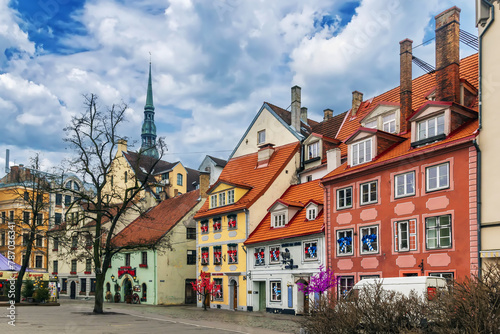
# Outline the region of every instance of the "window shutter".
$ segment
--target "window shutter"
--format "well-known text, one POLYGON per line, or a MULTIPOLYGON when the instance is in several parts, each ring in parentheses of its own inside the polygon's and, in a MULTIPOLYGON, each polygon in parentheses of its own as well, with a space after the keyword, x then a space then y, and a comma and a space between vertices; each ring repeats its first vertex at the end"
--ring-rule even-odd
POLYGON ((409 232, 410 250, 417 250, 417 231, 416 220, 409 220, 409 232))
POLYGON ((399 250, 398 237, 398 222, 394 222, 394 248, 396 252, 399 250))

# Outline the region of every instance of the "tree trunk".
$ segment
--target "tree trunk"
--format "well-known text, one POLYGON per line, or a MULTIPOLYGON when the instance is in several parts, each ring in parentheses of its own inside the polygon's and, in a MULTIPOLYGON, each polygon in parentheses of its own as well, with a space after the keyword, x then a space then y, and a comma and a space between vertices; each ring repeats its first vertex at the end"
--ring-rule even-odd
POLYGON ((95 299, 93 312, 97 314, 101 314, 103 313, 104 291, 104 285, 105 273, 96 273, 96 284, 95 299))
POLYGON ((15 292, 15 301, 16 303, 20 303, 21 299, 21 291, 23 280, 24 275, 28 266, 31 255, 33 241, 34 239, 34 232, 30 230, 30 233, 27 244, 26 249, 25 257, 20 270, 16 281, 15 292))
POLYGON ((207 307, 208 295, 207 293, 204 294, 203 307, 204 311, 207 311, 207 307))

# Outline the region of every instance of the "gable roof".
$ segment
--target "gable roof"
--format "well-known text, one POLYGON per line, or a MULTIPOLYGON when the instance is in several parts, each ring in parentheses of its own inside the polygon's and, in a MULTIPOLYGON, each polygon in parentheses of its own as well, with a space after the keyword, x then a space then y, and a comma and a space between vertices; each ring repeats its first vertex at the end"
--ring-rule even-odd
POLYGON ((199 190, 195 190, 163 201, 156 206, 147 211, 145 215, 139 217, 126 227, 111 240, 112 244, 117 247, 147 245, 151 245, 156 243, 168 232, 198 204, 200 200, 199 194, 199 190))
POLYGON ((308 221, 306 217, 307 208, 304 208, 311 201, 319 205, 323 205, 324 191, 319 180, 315 180, 306 183, 290 186, 278 201, 285 203, 299 203, 303 208, 298 211, 296 215, 290 219, 289 223, 283 227, 275 228, 271 226, 271 213, 269 212, 250 235, 244 244, 250 244, 270 241, 315 234, 323 232, 323 224, 324 220, 323 209, 318 215, 315 220, 308 221))
POLYGON ((214 161, 215 165, 221 167, 225 167, 227 163, 227 161, 222 159, 221 159, 208 155, 209 158, 214 161))
POLYGON ((123 154, 138 178, 141 182, 144 182, 147 173, 152 167, 156 162, 156 164, 151 174, 148 179, 148 182, 155 182, 154 175, 158 175, 172 170, 180 162, 176 162, 172 163, 162 160, 161 160, 131 151, 123 152, 123 154))
POLYGON ((299 150, 301 144, 298 142, 276 147, 271 159, 266 167, 256 168, 257 164, 258 152, 230 159, 221 174, 217 182, 211 189, 215 189, 214 186, 221 183, 236 184, 234 185, 243 184, 250 188, 248 192, 236 203, 211 209, 209 209, 209 201, 206 201, 195 217, 197 219, 248 208, 270 187, 276 178, 299 150))
POLYGON ((347 111, 336 115, 329 119, 325 121, 318 123, 312 127, 312 132, 332 138, 336 138, 338 132, 340 128, 347 113, 347 111))
POLYGON ((186 167, 187 174, 187 178, 186 182, 187 182, 186 186, 187 192, 189 192, 195 190, 199 184, 200 172, 199 170, 188 168, 186 167))

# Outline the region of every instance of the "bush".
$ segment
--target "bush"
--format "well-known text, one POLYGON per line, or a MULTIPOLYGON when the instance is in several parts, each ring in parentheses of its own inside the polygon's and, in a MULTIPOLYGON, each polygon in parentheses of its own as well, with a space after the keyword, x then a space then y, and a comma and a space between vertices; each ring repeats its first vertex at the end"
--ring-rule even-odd
POLYGON ((50 296, 50 292, 49 289, 42 287, 41 287, 36 290, 36 295, 35 299, 38 301, 43 301, 41 302, 48 300, 50 296))
POLYGON ((33 281, 29 280, 28 280, 24 282, 24 286, 21 295, 26 298, 30 298, 33 297, 34 291, 34 285, 33 281))

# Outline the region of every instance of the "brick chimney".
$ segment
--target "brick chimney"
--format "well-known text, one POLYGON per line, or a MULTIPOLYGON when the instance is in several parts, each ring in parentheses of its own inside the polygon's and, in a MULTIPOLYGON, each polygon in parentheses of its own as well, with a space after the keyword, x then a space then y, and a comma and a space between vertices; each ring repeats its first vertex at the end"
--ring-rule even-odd
POLYGON ((208 172, 200 172, 199 181, 200 197, 203 198, 208 198, 207 191, 210 185, 210 173, 208 172))
POLYGON ((265 144, 261 146, 258 152, 258 155, 257 168, 265 167, 268 166, 270 159, 274 152, 274 145, 272 144, 265 144))
POLYGON ((353 91, 352 94, 352 102, 351 115, 354 116, 355 116, 359 108, 359 107, 363 100, 363 93, 362 93, 358 91, 353 91))
POLYGON ((127 140, 123 139, 119 139, 117 143, 117 154, 120 154, 121 156, 121 152, 126 152, 128 151, 127 144, 127 140))
POLYGON ((291 127, 297 131, 298 132, 300 132, 300 128, 301 102, 301 87, 297 86, 293 86, 291 89, 291 127))
POLYGON ((455 6, 435 16, 436 55, 436 100, 441 101, 460 102, 459 57, 460 9, 455 6))
POLYGON ((324 117, 323 121, 325 121, 333 117, 333 110, 329 109, 324 109, 324 117))
POLYGON ((301 107, 300 112, 301 110, 300 114, 300 118, 301 122, 305 122, 303 123, 308 124, 307 118, 307 114, 308 110, 307 107, 301 107))
POLYGON ((409 126, 407 120, 412 113, 412 45, 413 41, 409 39, 406 39, 400 42, 400 114, 400 133, 404 133, 409 130, 409 126))

